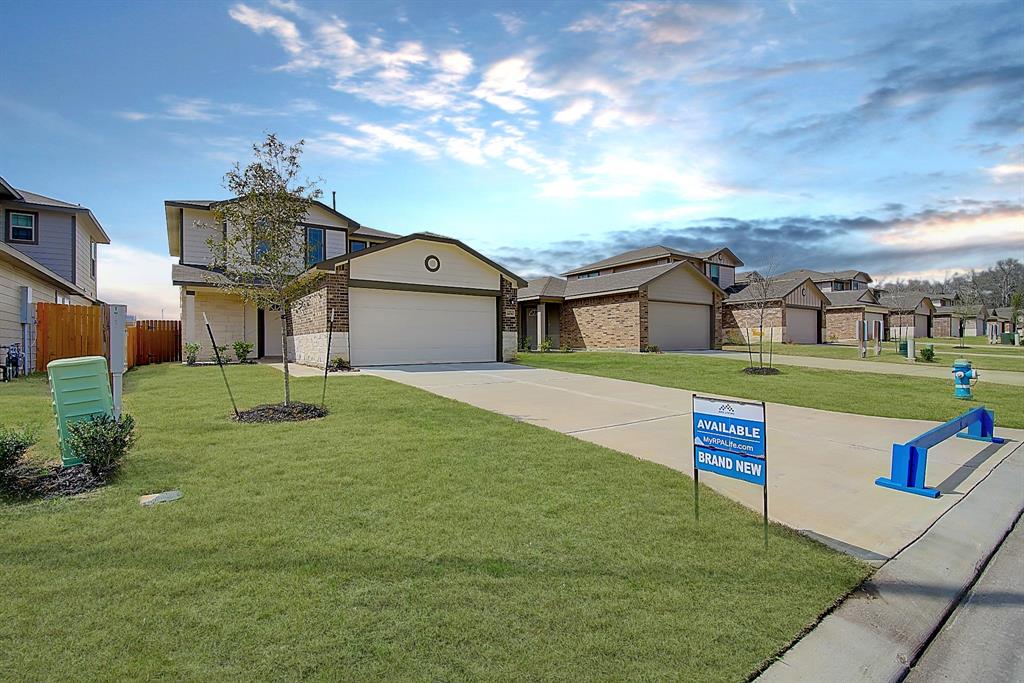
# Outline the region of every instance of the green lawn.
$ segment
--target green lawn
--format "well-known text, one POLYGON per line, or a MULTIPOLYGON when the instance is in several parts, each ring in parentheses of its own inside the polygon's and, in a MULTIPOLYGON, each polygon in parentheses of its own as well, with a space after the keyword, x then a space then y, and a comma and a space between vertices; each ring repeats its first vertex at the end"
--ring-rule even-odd
MULTIPOLYGON (((369 375, 330 379, 328 419, 277 425, 240 425, 232 422, 218 369, 165 366, 139 368, 127 376, 126 407, 138 420, 140 441, 119 480, 82 499, 0 505, 0 565, 3 569, 0 609, 0 680, 254 680, 315 678, 329 680, 742 680, 764 663, 869 573, 864 565, 773 524, 768 552, 763 551, 760 517, 707 489, 702 492, 701 527, 692 520, 692 480, 666 468, 369 375), (181 488, 184 499, 146 510, 136 496, 172 488, 181 488)), ((5 424, 38 424, 45 436, 36 457, 56 457, 46 385, 35 379, 0 386, 5 424)), ((245 406, 277 399, 281 375, 267 366, 228 367, 235 394, 245 406)), ((293 383, 298 399, 319 400, 320 380, 300 378, 293 383)))
MULTIPOLYGON (((867 359, 860 359, 859 350, 856 346, 833 344, 814 345, 810 344, 775 344, 774 351, 777 355, 806 356, 852 360, 863 360, 870 363, 907 363, 906 359, 897 353, 892 343, 884 343, 881 356, 873 356, 873 347, 869 347, 867 359)), ((936 346, 935 362, 925 363, 919 359, 922 343, 918 341, 918 364, 929 366, 940 366, 951 368, 953 361, 958 358, 965 358, 971 360, 974 367, 981 369, 1015 371, 1024 371, 1024 353, 1002 353, 997 357, 980 348, 966 349, 962 351, 946 346, 936 346)), ((746 354, 748 348, 744 345, 725 345, 722 349, 746 354)))
POLYGON ((954 399, 952 377, 948 380, 869 373, 826 370, 780 365, 781 374, 773 376, 752 376, 742 373, 744 364, 735 360, 703 355, 579 352, 575 353, 521 353, 519 362, 531 366, 617 378, 694 391, 858 414, 945 421, 972 407, 983 405, 995 411, 996 426, 1024 428, 1024 387, 979 382, 975 387, 975 400, 970 402, 954 399))

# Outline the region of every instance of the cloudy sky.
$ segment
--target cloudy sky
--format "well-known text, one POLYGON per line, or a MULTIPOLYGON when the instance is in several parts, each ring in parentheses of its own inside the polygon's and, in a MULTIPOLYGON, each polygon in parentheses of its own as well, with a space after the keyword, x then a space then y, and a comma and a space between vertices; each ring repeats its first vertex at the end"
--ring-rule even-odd
POLYGON ((100 291, 107 301, 127 301, 138 315, 177 315, 161 203, 168 198, 223 198, 222 175, 266 131, 306 141, 305 170, 338 196, 338 209, 364 224, 401 233, 428 230, 458 237, 527 277, 556 272, 630 248, 658 244, 693 250, 727 244, 751 267, 859 268, 876 276, 938 276, 1024 254, 1024 4, 1018 2, 832 2, 785 0, 749 3, 403 2, 316 3, 293 0, 249 0, 223 3, 15 3, 4 7, 5 33, 23 47, 5 50, 0 107, 0 174, 15 186, 88 205, 102 221, 114 243, 101 250, 100 291))

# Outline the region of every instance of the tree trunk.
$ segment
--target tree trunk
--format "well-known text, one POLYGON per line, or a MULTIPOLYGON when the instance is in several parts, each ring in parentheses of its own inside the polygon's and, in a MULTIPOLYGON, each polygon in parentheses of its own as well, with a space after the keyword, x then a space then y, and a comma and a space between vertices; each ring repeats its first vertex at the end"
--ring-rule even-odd
POLYGON ((290 382, 289 365, 287 343, 287 309, 282 306, 281 313, 282 358, 284 381, 284 406, 290 405, 290 382))

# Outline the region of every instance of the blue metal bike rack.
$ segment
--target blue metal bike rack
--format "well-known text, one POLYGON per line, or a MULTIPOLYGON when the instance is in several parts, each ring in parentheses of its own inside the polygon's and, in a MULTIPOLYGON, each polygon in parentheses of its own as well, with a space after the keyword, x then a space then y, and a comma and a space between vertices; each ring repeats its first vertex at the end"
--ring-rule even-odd
POLYGON ((994 436, 994 412, 986 409, 982 406, 971 410, 950 421, 938 426, 903 444, 893 444, 892 453, 891 476, 878 478, 875 482, 879 486, 933 498, 938 497, 940 493, 937 489, 926 487, 925 482, 928 449, 952 436, 994 443, 1003 443, 1004 439, 994 436), (960 433, 966 428, 968 433, 960 433))

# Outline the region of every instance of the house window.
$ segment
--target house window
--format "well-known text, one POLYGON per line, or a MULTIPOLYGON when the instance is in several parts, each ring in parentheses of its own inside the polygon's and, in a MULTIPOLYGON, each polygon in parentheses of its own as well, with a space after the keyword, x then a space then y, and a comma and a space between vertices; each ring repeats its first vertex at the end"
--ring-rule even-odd
POLYGON ((833 283, 832 290, 835 291, 843 291, 846 289, 843 282, 837 281, 833 283))
POLYGON ((97 242, 93 240, 90 240, 90 269, 92 277, 95 278, 97 273, 97 242))
POLYGON ((592 271, 577 275, 577 279, 587 279, 600 276, 600 271, 592 271))
POLYGON ((13 242, 38 243, 37 228, 38 214, 27 212, 18 212, 10 211, 8 214, 8 240, 13 242))
POLYGON ((368 243, 364 241, 350 241, 350 252, 362 251, 368 247, 368 243))
POLYGON ((714 284, 719 285, 720 283, 720 266, 717 264, 709 264, 709 277, 714 284))
POLYGON ((325 260, 325 230, 321 228, 306 227, 306 265, 310 266, 325 260))
POLYGON ((252 264, 258 264, 265 254, 269 251, 270 247, 268 240, 257 240, 253 249, 252 264))

